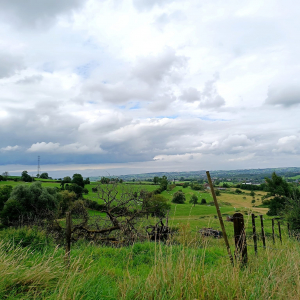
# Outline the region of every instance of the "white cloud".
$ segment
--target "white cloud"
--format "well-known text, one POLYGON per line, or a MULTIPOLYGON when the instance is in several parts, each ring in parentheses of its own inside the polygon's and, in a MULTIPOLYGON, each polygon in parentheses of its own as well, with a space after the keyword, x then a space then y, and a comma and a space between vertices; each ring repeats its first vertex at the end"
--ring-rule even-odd
POLYGON ((8 146, 0 148, 1 151, 14 151, 20 148, 18 145, 14 145, 16 146, 8 146))

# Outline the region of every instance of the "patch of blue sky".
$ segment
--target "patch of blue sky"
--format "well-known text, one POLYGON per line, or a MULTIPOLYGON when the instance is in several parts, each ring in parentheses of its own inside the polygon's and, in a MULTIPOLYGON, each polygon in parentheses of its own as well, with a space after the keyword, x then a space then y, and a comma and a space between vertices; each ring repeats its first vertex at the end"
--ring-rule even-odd
POLYGON ((134 110, 139 109, 141 108, 141 104, 138 102, 133 105, 134 106, 129 107, 130 110, 134 110))
POLYGON ((75 72, 80 76, 85 79, 87 79, 90 75, 93 69, 94 70, 98 65, 99 67, 99 63, 95 62, 96 61, 92 61, 80 66, 78 66, 75 70, 75 72))

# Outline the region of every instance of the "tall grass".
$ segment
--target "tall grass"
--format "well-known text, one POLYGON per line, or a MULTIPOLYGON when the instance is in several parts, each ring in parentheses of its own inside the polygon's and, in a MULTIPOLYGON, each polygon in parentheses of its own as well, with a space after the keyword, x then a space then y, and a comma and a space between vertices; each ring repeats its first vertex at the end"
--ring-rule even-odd
MULTIPOLYGON (((115 248, 103 247, 83 242, 72 245, 70 267, 64 262, 64 247, 54 247, 48 244, 45 248, 38 250, 8 241, 0 243, 0 299, 127 299, 249 299, 300 299, 300 246, 297 240, 284 236, 284 246, 279 242, 273 245, 271 239, 266 242, 271 247, 266 249, 260 248, 256 256, 251 246, 248 247, 249 261, 247 266, 231 265, 227 256, 223 240, 203 239, 192 234, 188 226, 179 229, 179 234, 172 243, 167 244, 157 243, 137 243, 129 247, 115 248)), ((17 232, 11 230, 10 235, 18 236, 17 232)))

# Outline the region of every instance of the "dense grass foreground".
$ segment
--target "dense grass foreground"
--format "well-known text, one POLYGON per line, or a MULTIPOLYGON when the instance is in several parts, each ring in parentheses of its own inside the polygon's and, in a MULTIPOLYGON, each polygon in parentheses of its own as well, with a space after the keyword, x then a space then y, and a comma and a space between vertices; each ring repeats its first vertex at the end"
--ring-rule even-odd
MULTIPOLYGON (((243 268, 231 266, 225 252, 222 240, 210 240, 209 243, 196 241, 189 243, 186 235, 180 237, 181 245, 167 245, 151 243, 138 243, 132 246, 120 248, 101 247, 85 243, 73 245, 70 264, 68 268, 64 260, 64 248, 55 248, 48 242, 36 252, 29 247, 22 247, 7 241, 0 243, 0 299, 299 299, 300 291, 300 248, 297 241, 286 239, 284 247, 277 243, 274 248, 283 250, 260 249, 257 257, 250 251, 248 266, 243 268)), ((10 230, 9 236, 18 236, 18 232, 10 230)))

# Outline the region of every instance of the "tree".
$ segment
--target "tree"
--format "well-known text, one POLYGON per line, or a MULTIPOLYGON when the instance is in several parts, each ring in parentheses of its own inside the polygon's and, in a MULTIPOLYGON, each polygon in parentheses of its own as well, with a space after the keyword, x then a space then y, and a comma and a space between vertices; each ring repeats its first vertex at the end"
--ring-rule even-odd
POLYGON ((3 181, 4 178, 1 174, 0 177, 0 181, 3 181))
POLYGON ((221 195, 220 190, 215 190, 215 192, 216 196, 220 196, 221 195))
POLYGON ((74 192, 76 195, 76 199, 82 198, 82 196, 84 192, 84 188, 75 183, 71 183, 73 184, 66 184, 66 185, 65 189, 69 191, 70 192, 74 192))
POLYGON ((0 215, 3 224, 7 225, 11 222, 18 221, 20 216, 24 215, 29 216, 32 218, 43 218, 47 215, 55 213, 57 209, 60 198, 56 188, 46 187, 42 187, 41 182, 35 182, 31 185, 18 185, 14 187, 11 193, 8 201, 6 201, 0 215))
POLYGON ((42 173, 39 178, 46 179, 48 179, 49 178, 48 173, 44 172, 46 173, 42 173))
POLYGON ((173 203, 182 204, 184 204, 186 199, 185 196, 185 195, 182 191, 178 191, 174 193, 172 200, 173 203))
POLYGON ((65 190, 60 192, 60 199, 58 208, 61 215, 64 216, 67 211, 70 211, 71 208, 73 203, 74 203, 77 198, 76 194, 72 191, 65 190))
POLYGON ((84 184, 90 184, 90 181, 88 176, 84 181, 84 184))
POLYGON ((9 199, 12 189, 12 186, 10 185, 4 185, 0 187, 0 210, 2 210, 6 201, 9 199))
POLYGON ((159 183, 159 177, 157 176, 156 175, 153 179, 153 181, 155 185, 159 183))
POLYGON ((255 197, 255 192, 252 190, 251 189, 250 196, 255 197))
POLYGON ((188 202, 194 204, 194 207, 197 203, 198 205, 198 198, 196 194, 193 194, 191 197, 190 201, 188 202))
POLYGON ((2 176, 7 179, 9 175, 9 172, 6 171, 2 173, 2 176))
POLYGON ((206 204, 207 203, 206 199, 202 198, 201 200, 201 204, 206 204))
POLYGON ((141 196, 143 199, 143 208, 148 211, 149 211, 152 217, 165 217, 167 211, 171 209, 171 205, 169 204, 167 199, 161 195, 157 194, 154 194, 144 191, 141 192, 141 196))
POLYGON ((63 181, 66 183, 71 183, 72 181, 71 177, 67 176, 63 178, 63 181))
POLYGON ((106 177, 101 177, 100 182, 103 184, 108 184, 110 181, 110 179, 106 177))
POLYGON ((266 198, 274 197, 270 199, 270 203, 269 210, 266 215, 273 216, 278 215, 284 211, 286 203, 289 197, 290 199, 293 193, 298 193, 298 191, 292 189, 292 188, 282 177, 278 176, 277 176, 275 172, 273 172, 271 178, 266 178, 266 186, 265 188, 268 193, 265 197, 266 198))
POLYGON ((235 193, 240 194, 243 192, 239 189, 237 189, 236 188, 235 193))
POLYGON ((32 182, 33 181, 31 176, 29 175, 27 171, 23 171, 21 175, 21 179, 26 182, 32 182))
POLYGON ((189 186, 189 182, 184 182, 183 187, 183 188, 187 188, 189 186))
POLYGON ((84 182, 83 178, 81 174, 74 174, 72 178, 72 183, 75 184, 76 184, 81 187, 84 188, 84 182))

